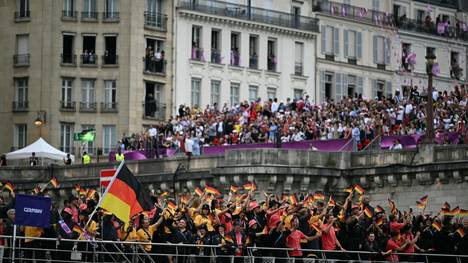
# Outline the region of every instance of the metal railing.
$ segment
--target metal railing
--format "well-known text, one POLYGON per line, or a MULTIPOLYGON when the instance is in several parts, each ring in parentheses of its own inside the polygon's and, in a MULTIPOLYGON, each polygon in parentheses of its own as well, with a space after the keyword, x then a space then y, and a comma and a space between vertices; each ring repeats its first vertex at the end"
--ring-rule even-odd
POLYGON ((324 13, 329 15, 351 19, 365 22, 378 24, 384 26, 395 27, 394 17, 391 13, 386 13, 375 10, 371 10, 361 7, 345 4, 329 1, 321 1, 312 8, 316 12, 324 13))
POLYGON ((103 55, 102 57, 103 65, 118 65, 118 55, 108 54, 110 55, 103 55))
POLYGON ((165 14, 159 13, 145 12, 144 14, 145 26, 156 29, 165 31, 166 29, 167 31, 167 15, 165 14))
POLYGON ((97 103, 95 102, 80 102, 80 112, 96 112, 97 110, 97 103))
POLYGON ((91 11, 82 11, 81 14, 81 20, 89 21, 91 20, 93 21, 98 19, 98 12, 93 11, 89 12, 91 11))
POLYGON ((157 60, 153 57, 143 57, 144 67, 144 73, 161 74, 165 74, 166 72, 166 67, 167 61, 165 60, 157 60))
POLYGON ((204 62, 205 60, 204 56, 204 52, 202 48, 192 47, 191 55, 191 59, 193 60, 202 61, 204 62))
POLYGON ((295 62, 294 74, 300 76, 302 76, 304 74, 303 69, 303 63, 301 62, 295 62))
POLYGON ((104 12, 103 11, 102 16, 103 21, 108 22, 118 22, 120 19, 120 13, 118 12, 104 12))
POLYGON ((234 4, 222 1, 208 0, 199 0, 195 1, 191 0, 181 0, 179 6, 180 9, 190 10, 208 14, 228 17, 255 22, 263 23, 271 25, 308 31, 319 32, 318 19, 315 18, 296 15, 289 13, 272 10, 246 6, 247 5, 234 4))
POLYGON ((143 102, 143 118, 146 119, 151 119, 164 120, 166 116, 166 105, 165 103, 155 102, 154 103, 148 102, 143 102))
POLYGON ((78 17, 78 12, 76 11, 67 10, 63 10, 62 13, 62 19, 67 20, 76 20, 78 17))
POLYGON ((215 49, 211 49, 211 63, 220 64, 222 63, 221 53, 220 50, 215 49))
POLYGON ((258 56, 250 56, 249 59, 249 68, 254 69, 258 69, 258 56))
POLYGON ((60 101, 60 110, 63 111, 74 111, 76 110, 75 105, 76 104, 75 101, 60 101))
POLYGON ((14 64, 16 66, 29 66, 30 64, 30 54, 17 54, 13 56, 14 64))
POLYGON ((13 101, 12 106, 12 110, 16 112, 27 111, 28 111, 29 103, 29 101, 25 100, 23 101, 13 101))
POLYGON ((423 33, 435 36, 446 38, 468 41, 468 32, 464 32, 461 26, 456 27, 447 25, 448 26, 437 24, 433 21, 428 22, 420 20, 411 19, 404 17, 398 17, 400 18, 395 18, 397 27, 402 30, 423 33))
POLYGON ((72 66, 76 66, 76 55, 74 54, 61 54, 61 64, 64 65, 72 66))
POLYGON ((81 54, 80 57, 80 65, 83 66, 97 66, 97 62, 98 56, 95 54, 81 54))
POLYGON ((117 106, 117 102, 101 102, 101 112, 106 113, 113 113, 118 112, 117 106))
MULTIPOLYGON (((258 262, 282 262, 295 263, 296 259, 300 262, 360 262, 389 262, 379 253, 363 251, 333 251, 302 249, 295 251, 302 253, 302 257, 293 257, 288 254, 294 250, 289 248, 267 247, 248 247, 243 250, 241 255, 234 255, 237 246, 208 245, 160 243, 121 241, 57 239, 53 238, 34 238, 18 236, 14 239, 10 236, 0 236, 4 240, 6 245, 1 248, 4 262, 30 262, 36 261, 65 262, 126 262, 130 263, 147 262, 154 263, 169 259, 174 263, 201 262, 224 262, 228 263, 239 262, 253 263, 258 262)), ((392 253, 393 256, 397 256, 401 262, 464 262, 468 261, 468 255, 433 254, 423 253, 392 253)))

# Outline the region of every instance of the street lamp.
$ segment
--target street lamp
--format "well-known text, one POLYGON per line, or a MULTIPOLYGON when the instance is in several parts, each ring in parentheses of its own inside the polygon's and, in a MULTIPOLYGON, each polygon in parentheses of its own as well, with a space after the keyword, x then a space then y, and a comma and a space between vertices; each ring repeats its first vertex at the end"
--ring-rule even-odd
POLYGON ((433 68, 436 63, 436 55, 432 52, 426 55, 426 69, 428 76, 427 98, 426 111, 426 126, 425 139, 425 143, 430 144, 434 144, 434 135, 433 112, 433 99, 432 95, 433 91, 433 68))

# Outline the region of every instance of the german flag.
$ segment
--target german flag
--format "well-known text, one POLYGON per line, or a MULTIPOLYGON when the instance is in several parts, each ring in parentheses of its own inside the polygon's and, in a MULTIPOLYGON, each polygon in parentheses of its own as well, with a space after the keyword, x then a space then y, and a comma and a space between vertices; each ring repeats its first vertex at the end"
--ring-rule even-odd
POLYGON ((50 180, 50 184, 55 188, 58 188, 59 184, 58 180, 54 177, 50 180))
POLYGON ((450 210, 448 209, 442 208, 440 212, 440 215, 445 216, 450 216, 452 215, 450 210))
POLYGON ((297 204, 298 202, 297 198, 296 198, 295 194, 291 194, 293 195, 290 195, 289 200, 291 203, 292 204, 297 204))
POLYGON ((199 196, 201 196, 205 193, 198 187, 195 188, 195 193, 199 196))
POLYGON ((13 193, 15 188, 13 184, 9 182, 8 182, 4 185, 4 189, 5 188, 11 192, 9 193, 13 193))
POLYGON ((381 226, 383 223, 383 219, 381 216, 376 222, 377 226, 381 226))
POLYGON ((230 191, 233 193, 237 193, 239 189, 239 187, 232 185, 231 184, 230 191))
POLYGON ((357 184, 354 186, 354 190, 361 195, 366 191, 358 184, 357 184))
POLYGON ((460 209, 460 211, 459 215, 463 217, 464 216, 468 217, 468 210, 462 209, 460 209))
POLYGON ((84 232, 83 230, 80 226, 76 225, 74 225, 72 230, 80 235, 84 232))
POLYGON ((319 193, 315 193, 314 196, 313 195, 315 201, 321 201, 325 200, 325 196, 323 194, 319 193))
POLYGON ((442 209, 446 209, 450 210, 450 204, 447 202, 445 202, 442 207, 442 209))
POLYGON ((343 191, 348 193, 352 193, 353 191, 353 187, 348 187, 343 190, 343 191))
POLYGON ((434 222, 433 221, 432 226, 435 230, 439 232, 441 229, 442 228, 440 223, 438 222, 434 222))
POLYGON ((231 236, 229 235, 227 235, 224 237, 225 241, 226 241, 230 243, 234 243, 234 242, 231 236))
POLYGON ((376 214, 377 213, 381 213, 385 211, 384 210, 381 206, 377 205, 374 210, 376 214))
POLYGON ((373 212, 368 208, 370 207, 366 207, 364 210, 364 213, 367 217, 372 218, 373 216, 373 212))
POLYGON ((463 238, 465 235, 464 229, 460 227, 460 228, 457 229, 456 232, 457 233, 463 238))
POLYGON ((450 214, 453 216, 455 216, 459 215, 459 214, 461 210, 458 206, 456 207, 452 210, 451 210, 450 214))
POLYGON ((310 225, 316 232, 320 232, 321 230, 319 226, 315 223, 314 223, 310 225))
POLYGON ((417 205, 418 208, 423 209, 426 207, 426 203, 422 203, 421 201, 416 201, 417 205))
POLYGON ((344 210, 341 210, 338 215, 338 219, 342 221, 344 221, 345 217, 345 213, 344 210))
POLYGON ((96 192, 97 191, 93 189, 89 189, 87 193, 87 199, 91 199, 94 198, 96 192))
POLYGON ((82 188, 79 190, 79 195, 82 196, 86 196, 87 192, 87 190, 82 188))
POLYGON ((172 211, 175 211, 177 207, 177 205, 170 201, 168 201, 167 204, 167 208, 172 211))
POLYGON ((102 197, 98 206, 113 214, 127 225, 130 218, 143 211, 150 211, 153 207, 150 197, 147 192, 144 191, 141 185, 133 174, 122 161, 113 178, 102 197))
POLYGON ((427 203, 428 199, 428 195, 423 196, 420 200, 420 202, 425 203, 427 203))
POLYGON ((254 182, 249 183, 243 185, 244 190, 251 191, 255 191, 257 188, 254 182))
POLYGON ((331 195, 328 203, 328 207, 335 207, 336 205, 336 204, 332 196, 331 195))
POLYGON ((217 195, 221 195, 221 192, 215 188, 207 185, 205 188, 205 192, 210 194, 217 195))

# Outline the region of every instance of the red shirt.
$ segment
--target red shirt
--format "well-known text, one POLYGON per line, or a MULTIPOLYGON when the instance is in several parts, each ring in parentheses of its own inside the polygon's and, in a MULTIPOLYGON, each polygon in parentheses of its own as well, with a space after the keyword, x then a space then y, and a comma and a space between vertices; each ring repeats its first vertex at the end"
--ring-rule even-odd
POLYGON ((322 242, 322 249, 325 250, 335 250, 336 248, 336 237, 335 230, 333 226, 331 226, 328 232, 329 233, 326 233, 323 231, 327 225, 323 223, 322 228, 322 234, 321 238, 322 242))
MULTIPOLYGON (((392 250, 392 252, 396 249, 399 248, 398 244, 392 239, 387 240, 386 251, 392 250)), ((386 256, 386 260, 390 262, 399 262, 399 260, 398 255, 392 253, 386 256)))
POLYGON ((390 222, 390 231, 393 232, 400 232, 400 229, 404 227, 405 225, 404 223, 390 222))
MULTIPOLYGON (((411 233, 407 233, 403 235, 402 234, 402 238, 400 243, 404 243, 405 239, 409 241, 412 241, 414 239, 414 235, 411 233)), ((408 244, 404 250, 403 249, 403 253, 415 253, 415 246, 412 244, 408 244)))
POLYGON ((288 252, 290 257, 291 256, 294 257, 298 257, 302 256, 301 246, 300 241, 301 239, 307 237, 299 230, 295 230, 291 232, 291 234, 287 237, 286 242, 286 246, 289 248, 293 248, 294 250, 288 252))

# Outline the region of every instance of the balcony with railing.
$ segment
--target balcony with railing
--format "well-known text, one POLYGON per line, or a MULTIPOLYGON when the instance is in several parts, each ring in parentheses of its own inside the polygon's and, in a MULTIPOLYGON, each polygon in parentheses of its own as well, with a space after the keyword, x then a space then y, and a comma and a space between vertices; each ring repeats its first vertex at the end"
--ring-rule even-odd
POLYGON ((304 72, 303 71, 303 63, 301 62, 295 62, 294 74, 298 76, 303 76, 304 72))
POLYGON ((106 55, 103 55, 102 58, 102 66, 113 67, 118 66, 118 55, 114 54, 110 54, 106 55))
POLYGON ((88 112, 93 113, 97 112, 97 103, 95 102, 80 102, 80 112, 88 112))
POLYGON ((463 30, 463 29, 459 23, 458 26, 452 26, 445 22, 441 22, 437 23, 431 20, 427 20, 423 21, 422 20, 408 19, 405 15, 400 17, 395 18, 397 27, 401 30, 427 34, 444 38, 448 38, 457 40, 468 41, 468 31, 463 30))
POLYGON ((26 67, 30 65, 30 54, 17 54, 13 56, 14 62, 14 66, 17 67, 26 67))
POLYGON ((67 21, 77 21, 78 17, 78 12, 76 11, 67 10, 63 10, 62 13, 62 20, 67 21))
POLYGON ((29 101, 23 100, 25 101, 13 101, 12 106, 12 111, 15 112, 27 112, 29 107, 29 101))
POLYGON ((165 75, 166 73, 166 65, 167 61, 162 59, 156 59, 153 57, 143 57, 144 67, 144 73, 146 74, 165 75))
POLYGON ((234 4, 222 1, 208 0, 199 0, 195 1, 189 0, 180 0, 179 9, 182 9, 199 12, 212 15, 221 16, 254 22, 267 24, 275 26, 291 28, 295 29, 315 32, 319 32, 318 19, 314 18, 295 15, 289 13, 247 6, 246 5, 234 4))
POLYGON ((458 65, 452 65, 450 68, 450 75, 451 79, 461 80, 459 79, 461 78, 463 73, 463 69, 458 65))
POLYGON ((222 62, 221 54, 220 50, 214 49, 212 49, 211 52, 211 63, 217 64, 221 64, 222 62))
POLYGON ((258 56, 256 55, 251 55, 249 58, 249 68, 252 69, 258 69, 258 56))
POLYGON ((158 120, 165 120, 166 112, 166 104, 164 103, 156 102, 150 103, 152 102, 147 103, 143 102, 143 119, 158 120))
POLYGON ((313 11, 329 15, 336 17, 350 19, 364 22, 369 23, 373 23, 380 26, 395 27, 394 18, 392 14, 391 14, 374 10, 370 10, 362 7, 345 4, 329 1, 320 1, 313 7, 313 11))
POLYGON ((75 102, 76 101, 60 101, 60 111, 65 112, 74 112, 76 111, 75 102))
POLYGON ((98 17, 98 12, 91 11, 93 12, 87 11, 82 11, 81 14, 81 21, 93 22, 97 21, 98 17))
POLYGON ((167 15, 165 14, 159 13, 145 12, 144 15, 145 27, 151 29, 159 30, 162 31, 166 31, 167 29, 167 15))
POLYGON ((81 54, 80 57, 80 66, 89 67, 95 67, 97 66, 97 62, 98 56, 95 54, 81 54))
POLYGON ((200 61, 205 62, 204 53, 203 49, 202 48, 192 47, 191 58, 191 60, 200 61))
POLYGON ((76 55, 74 54, 61 54, 61 65, 64 66, 76 66, 76 55))
POLYGON ((101 107, 100 109, 101 113, 117 113, 118 111, 117 106, 117 102, 101 102, 101 107))
POLYGON ((102 14, 102 18, 103 22, 119 22, 120 19, 119 12, 103 12, 102 14))
POLYGON ((15 18, 15 22, 23 22, 30 21, 30 11, 28 10, 22 10, 20 11, 16 11, 14 14, 15 18))

